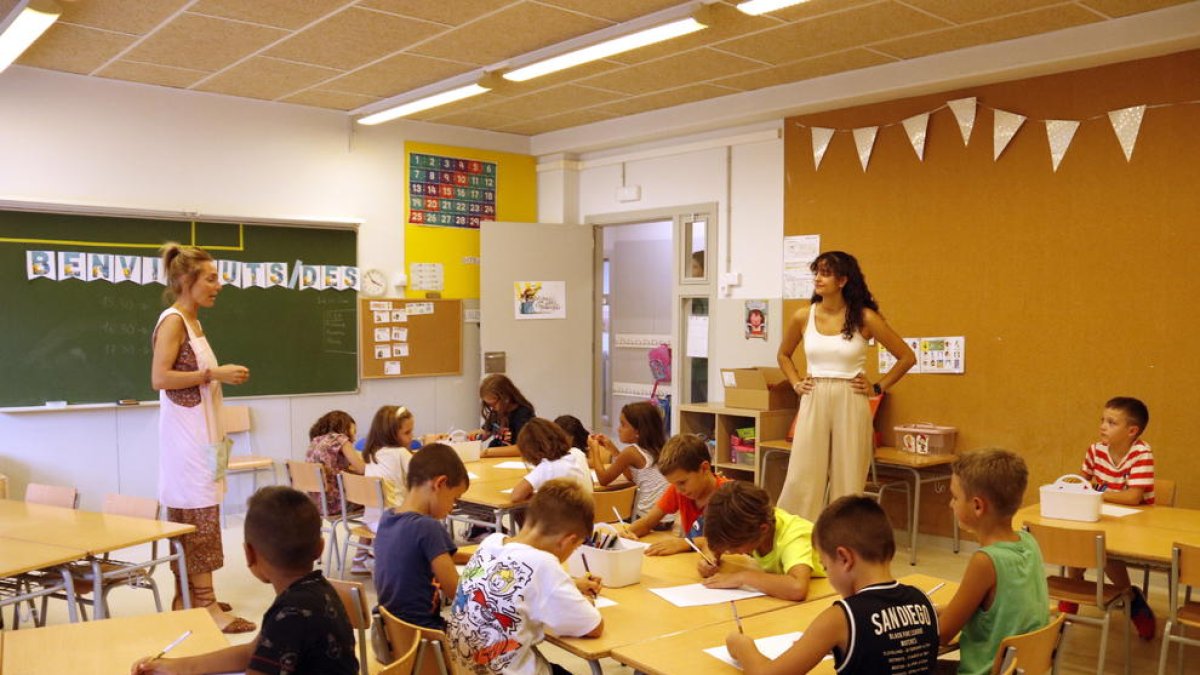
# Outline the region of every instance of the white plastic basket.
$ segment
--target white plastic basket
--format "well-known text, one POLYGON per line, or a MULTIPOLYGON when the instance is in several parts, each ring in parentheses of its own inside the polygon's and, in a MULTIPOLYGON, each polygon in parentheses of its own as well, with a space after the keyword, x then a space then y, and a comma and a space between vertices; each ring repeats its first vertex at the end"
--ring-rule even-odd
MULTIPOLYGON (((646 545, 640 542, 618 538, 614 548, 598 549, 585 544, 577 548, 566 561, 568 572, 572 577, 581 577, 587 572, 582 561, 582 556, 586 555, 591 574, 600 577, 604 587, 620 587, 632 585, 640 582, 641 570, 646 545)), ((597 524, 593 530, 605 534, 615 535, 615 531, 608 524, 597 524)))
POLYGON ((1092 522, 1099 521, 1103 499, 1101 493, 1093 489, 1086 479, 1076 474, 1069 474, 1060 477, 1054 483, 1041 486, 1039 490, 1041 517, 1048 518, 1092 522))

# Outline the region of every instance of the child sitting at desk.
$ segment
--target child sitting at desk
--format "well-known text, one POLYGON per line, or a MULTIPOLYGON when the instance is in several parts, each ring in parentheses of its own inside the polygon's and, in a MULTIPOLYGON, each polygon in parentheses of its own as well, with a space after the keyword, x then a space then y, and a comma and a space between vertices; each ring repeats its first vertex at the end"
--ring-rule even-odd
POLYGON ((560 666, 548 662, 536 648, 549 630, 560 636, 599 637, 604 629, 600 613, 588 600, 600 591, 600 580, 592 576, 572 580, 561 565, 577 547, 593 533, 594 509, 591 497, 574 482, 561 479, 548 481, 535 495, 528 509, 526 526, 513 538, 499 532, 484 539, 464 570, 452 607, 448 633, 452 653, 464 672, 544 675, 568 673, 560 666))
POLYGON ((248 675, 267 674, 355 675, 358 671, 353 630, 338 595, 319 570, 313 571, 313 564, 322 554, 321 517, 313 503, 305 494, 284 486, 269 486, 261 489, 250 498, 244 523, 245 555, 250 572, 262 582, 272 584, 278 596, 263 616, 260 633, 254 641, 201 655, 177 659, 143 658, 131 668, 134 675, 181 675, 195 673, 224 673, 245 671, 248 675))
POLYGON ((821 561, 833 586, 844 598, 822 612, 789 649, 773 661, 760 654, 751 637, 735 631, 726 638, 727 648, 748 675, 807 673, 832 652, 837 672, 843 675, 929 672, 935 664, 939 645, 937 615, 925 592, 894 580, 889 566, 896 550, 892 529, 885 513, 873 499, 858 495, 841 497, 824 509, 816 524, 813 533, 821 561))
POLYGON ((520 391, 508 377, 502 374, 490 374, 480 383, 481 415, 484 423, 482 428, 470 434, 472 439, 478 438, 485 442, 481 457, 517 456, 519 454, 512 447, 516 442, 524 425, 534 418, 535 414, 534 406, 520 391))
MULTIPOLYGON (((1103 501, 1125 505, 1151 505, 1155 504, 1154 479, 1154 460, 1150 445, 1140 438, 1149 421, 1148 407, 1141 401, 1131 397, 1116 397, 1107 401, 1101 419, 1098 442, 1092 444, 1086 451, 1081 472, 1102 495, 1103 501)), ((1105 568, 1105 575, 1119 588, 1131 588, 1133 595, 1130 605, 1131 619, 1140 637, 1145 640, 1154 639, 1156 629, 1156 619, 1140 588, 1132 586, 1125 562, 1109 559, 1105 568)), ((1059 606, 1060 612, 1073 613, 1078 612, 1078 604, 1061 600, 1059 606)), ((1082 578, 1082 570, 1071 569, 1071 576, 1082 578)))
POLYGON ((702 548, 706 545, 703 536, 705 510, 712 496, 729 479, 712 472, 710 448, 700 437, 690 434, 678 434, 668 441, 659 457, 658 465, 668 485, 660 499, 646 514, 628 526, 617 526, 622 536, 638 538, 653 531, 666 514, 678 513, 684 538, 674 538, 653 543, 646 551, 646 555, 668 555, 692 551, 686 540, 692 540, 702 548))
POLYGON ((581 450, 571 447, 567 435, 554 423, 541 418, 534 418, 525 424, 517 440, 517 445, 521 458, 534 468, 514 486, 510 497, 514 503, 528 501, 543 484, 551 479, 564 478, 576 482, 590 497, 593 491, 592 480, 587 459, 581 450))
POLYGON ((417 625, 439 630, 444 630, 441 608, 442 589, 449 593, 459 585, 455 562, 465 562, 468 556, 457 556, 457 548, 441 521, 451 512, 456 500, 470 487, 467 471, 457 452, 440 442, 425 446, 408 465, 406 498, 399 507, 385 511, 379 526, 375 547, 377 559, 375 579, 379 603, 399 618, 417 625))
MULTIPOLYGON (((306 461, 321 464, 325 467, 325 489, 327 514, 332 517, 341 515, 340 492, 337 485, 336 477, 339 472, 346 471, 361 475, 365 468, 362 458, 352 445, 356 432, 356 425, 354 420, 346 411, 334 410, 320 417, 312 426, 309 432, 310 444, 306 454, 306 461)), ((320 495, 312 494, 313 500, 317 499, 320 495)))
POLYGON ((659 458, 666 440, 662 412, 658 407, 646 400, 625 405, 621 411, 617 438, 627 446, 619 451, 608 437, 598 434, 589 438, 589 458, 600 485, 608 485, 622 475, 637 485, 634 518, 642 517, 653 508, 667 487, 667 483, 658 466, 659 458), (610 464, 606 463, 606 457, 610 460, 610 464))
POLYGON ((1028 478, 1028 471, 1024 460, 1013 452, 1000 449, 978 449, 959 455, 952 465, 951 508, 961 527, 975 533, 981 547, 970 559, 958 591, 948 605, 939 612, 939 631, 942 643, 947 644, 962 631, 959 640, 961 655, 957 673, 967 675, 990 673, 1000 641, 1007 636, 1022 634, 1044 627, 1049 621, 1048 590, 1043 560, 1038 544, 1028 532, 1013 530, 1012 518, 1021 505, 1028 478))
POLYGON ((702 558, 699 564, 699 573, 706 578, 704 585, 711 588, 736 588, 748 586, 774 597, 797 602, 806 600, 810 578, 826 576, 826 572, 814 550, 812 543, 812 523, 773 506, 766 491, 745 481, 730 481, 719 488, 709 502, 705 515, 704 532, 708 547, 716 555, 713 564, 702 558), (720 573, 721 556, 726 553, 749 554, 761 569, 720 573))

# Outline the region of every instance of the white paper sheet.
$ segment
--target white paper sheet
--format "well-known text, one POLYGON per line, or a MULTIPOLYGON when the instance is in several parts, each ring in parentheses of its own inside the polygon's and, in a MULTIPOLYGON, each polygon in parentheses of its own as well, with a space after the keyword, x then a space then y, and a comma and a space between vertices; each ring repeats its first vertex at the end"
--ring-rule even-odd
POLYGON ((708 358, 708 332, 709 316, 689 316, 688 321, 686 343, 686 356, 690 358, 708 358))
POLYGON ((523 470, 527 470, 526 465, 520 461, 506 461, 496 464, 494 468, 501 469, 523 470))
MULTIPOLYGON (((803 632, 797 631, 758 639, 754 641, 757 648, 762 654, 772 660, 776 659, 786 651, 802 636, 803 632)), ((716 647, 705 649, 704 652, 740 670, 741 666, 729 653, 724 644, 716 647)), ((827 655, 823 660, 832 658, 827 655)))
POLYGON ((468 478, 472 480, 478 480, 479 476, 473 472, 468 471, 468 478))
POLYGON ((699 583, 663 588, 649 589, 664 599, 679 607, 688 607, 723 603, 755 597, 764 596, 762 592, 744 588, 732 589, 710 589, 699 583))
POLYGON ((1113 517, 1123 517, 1135 514, 1141 511, 1137 509, 1108 504, 1102 504, 1101 509, 1101 514, 1113 517))
POLYGON ((501 494, 510 494, 513 492, 513 488, 508 488, 500 491, 501 494))
POLYGON ((603 596, 598 596, 595 600, 595 608, 600 609, 612 606, 616 606, 618 603, 615 601, 603 596))

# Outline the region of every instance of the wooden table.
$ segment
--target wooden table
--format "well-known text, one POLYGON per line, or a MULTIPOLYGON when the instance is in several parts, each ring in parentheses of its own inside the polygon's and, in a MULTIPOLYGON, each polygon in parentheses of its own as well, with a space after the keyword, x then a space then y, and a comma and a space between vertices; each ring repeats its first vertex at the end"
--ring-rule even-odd
POLYGON ((228 647, 229 643, 205 608, 52 626, 4 633, 2 672, 14 674, 37 673, 128 673, 132 664, 139 658, 153 655, 188 630, 193 633, 171 652, 172 657, 195 655, 228 647))
MULTIPOLYGON (((180 537, 195 530, 195 526, 164 521, 136 518, 0 499, 0 539, 17 540, 83 550, 86 556, 91 558, 94 578, 94 599, 102 596, 101 560, 97 556, 120 549, 164 539, 170 539, 175 553, 145 562, 145 567, 177 559, 183 585, 187 584, 187 571, 180 537)), ((104 618, 102 603, 96 602, 94 614, 96 619, 104 618)), ((183 594, 185 609, 190 607, 190 594, 183 594)))
MULTIPOLYGON (((723 620, 703 625, 695 624, 690 629, 652 639, 614 648, 611 657, 641 673, 664 675, 683 673, 726 673, 733 675, 741 671, 707 654, 702 650, 724 644, 726 636, 737 628, 726 606, 723 620)), ((788 607, 750 615, 741 612, 742 603, 738 602, 743 628, 746 634, 756 637, 766 637, 806 629, 818 615, 836 601, 836 597, 824 596, 802 603, 789 603, 788 607)), ((947 604, 957 590, 958 584, 919 574, 901 577, 902 582, 927 590, 942 582, 946 584, 931 597, 935 604, 947 604)), ((823 660, 811 673, 834 673, 833 660, 823 660)))
MULTIPOLYGON (((650 591, 650 589, 695 583, 701 580, 697 570, 699 554, 691 552, 665 556, 648 556, 644 558, 641 583, 620 588, 604 588, 601 595, 619 603, 600 610, 604 623, 603 634, 597 638, 562 637, 547 635, 546 639, 557 646, 588 661, 594 674, 602 673, 598 660, 608 656, 616 649, 648 640, 731 619, 731 609, 727 603, 690 607, 678 607, 650 591)), ((746 617, 796 605, 792 602, 767 596, 737 601, 739 615, 746 617)), ((833 596, 835 592, 827 579, 821 578, 810 581, 809 599, 833 596)), ((727 555, 722 558, 723 566, 758 568, 747 556, 727 555)), ((665 533, 657 533, 642 540, 652 542, 670 537, 665 533)), ((677 669, 672 672, 686 672, 677 669)))
POLYGON ((1162 506, 1150 506, 1138 508, 1138 513, 1119 517, 1102 514, 1099 521, 1089 522, 1044 518, 1040 515, 1040 504, 1035 503, 1019 510, 1013 520, 1017 526, 1027 522, 1071 529, 1104 530, 1108 555, 1113 558, 1159 569, 1170 569, 1173 543, 1178 542, 1200 545, 1200 511, 1196 510, 1162 506))
MULTIPOLYGON (((0 578, 10 578, 33 571, 49 568, 83 559, 87 555, 85 550, 26 541, 0 538, 0 578)), ((15 591, 14 595, 0 598, 0 607, 17 604, 59 591, 59 587, 47 587, 37 591, 21 592, 19 586, 15 591)), ((73 578, 68 570, 62 569, 61 574, 68 607, 69 620, 74 624, 78 619, 73 578)))

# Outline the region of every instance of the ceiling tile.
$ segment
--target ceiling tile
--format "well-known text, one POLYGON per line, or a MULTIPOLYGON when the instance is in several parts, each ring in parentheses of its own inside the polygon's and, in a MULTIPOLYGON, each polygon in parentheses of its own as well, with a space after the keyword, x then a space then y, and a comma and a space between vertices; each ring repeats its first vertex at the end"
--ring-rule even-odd
POLYGON ((359 6, 390 12, 409 17, 427 20, 451 26, 456 26, 510 4, 517 4, 516 0, 437 0, 432 2, 428 0, 360 0, 359 6))
POLYGON ((479 107, 479 111, 512 116, 521 119, 534 119, 624 98, 621 94, 575 85, 562 85, 526 95, 503 100, 497 103, 479 107))
POLYGON ((751 90, 809 79, 839 72, 848 71, 894 61, 894 59, 863 49, 856 49, 802 60, 749 73, 742 74, 713 81, 714 84, 745 90, 751 90))
POLYGON ((282 100, 285 102, 324 108, 343 110, 351 110, 378 100, 374 97, 351 93, 311 89, 292 95, 282 100))
POLYGON ((392 96, 472 70, 471 66, 402 53, 340 77, 325 86, 336 90, 382 97, 392 96))
POLYGON ((629 115, 651 110, 659 109, 736 93, 727 88, 715 86, 708 84, 686 86, 679 88, 626 99, 597 107, 596 110, 613 113, 617 115, 629 115))
POLYGON ((907 4, 929 12, 954 23, 966 23, 984 20, 1055 4, 1061 4, 1063 0, 974 0, 967 2, 960 0, 902 0, 907 4))
POLYGON ((618 23, 650 14, 663 9, 683 4, 679 0, 539 0, 544 4, 552 5, 584 14, 618 23))
POLYGON ((292 0, 254 0, 250 2, 243 0, 198 0, 187 9, 192 13, 239 20, 293 30, 298 29, 341 7, 351 4, 349 0, 306 0, 299 2, 292 0))
POLYGON ((872 49, 904 59, 914 58, 930 54, 946 52, 972 46, 1014 39, 1020 37, 1052 31, 1103 20, 1094 13, 1075 5, 1061 5, 931 33, 877 44, 872 49))
POLYGON ((356 8, 352 8, 335 15, 298 33, 267 51, 265 55, 344 70, 355 68, 400 50, 443 30, 432 23, 399 17, 390 14, 356 8))
POLYGON ((268 100, 278 99, 326 80, 340 72, 326 68, 263 57, 253 57, 222 72, 196 87, 197 90, 268 100))
POLYGON ((116 61, 97 73, 98 76, 109 78, 177 88, 187 88, 208 75, 206 72, 174 67, 126 61, 116 61))
POLYGON ((486 65, 508 58, 519 55, 612 25, 606 21, 585 17, 563 10, 527 2, 523 2, 504 9, 490 16, 487 21, 467 24, 449 31, 437 38, 414 48, 412 52, 430 56, 467 61, 480 65, 486 65))
POLYGON ((663 59, 633 66, 590 78, 581 83, 591 86, 634 94, 642 94, 692 83, 760 69, 763 64, 731 54, 720 52, 710 49, 699 49, 663 59))
POLYGON ((95 28, 137 35, 144 35, 169 18, 187 4, 188 0, 91 0, 80 2, 66 2, 61 4, 63 11, 59 21, 95 28))
POLYGON ((572 112, 529 121, 498 129, 503 132, 525 135, 533 135, 587 124, 614 118, 614 114, 592 109, 572 112))
POLYGON ((778 20, 769 16, 750 16, 738 11, 730 5, 713 5, 716 20, 714 24, 703 30, 664 42, 648 46, 611 57, 615 61, 626 63, 639 63, 672 55, 700 47, 709 46, 738 37, 774 28, 781 24, 778 20))
POLYGON ((774 64, 780 64, 822 54, 839 51, 869 43, 931 30, 946 26, 946 22, 914 9, 891 2, 859 7, 842 12, 824 15, 720 44, 721 49, 774 64))
POLYGON ((434 118, 430 121, 442 124, 492 130, 519 123, 525 120, 515 117, 485 112, 466 111, 434 118))
POLYGON ((181 67, 212 72, 219 70, 279 39, 286 34, 284 30, 184 13, 153 33, 125 56, 128 60, 181 67))
POLYGON ((1081 4, 1091 7, 1110 17, 1117 17, 1130 15, 1174 5, 1183 4, 1190 0, 1078 0, 1081 4))
POLYGON ((137 37, 82 27, 69 24, 55 23, 16 62, 23 65, 81 74, 90 73, 120 53, 135 41, 137 37))

